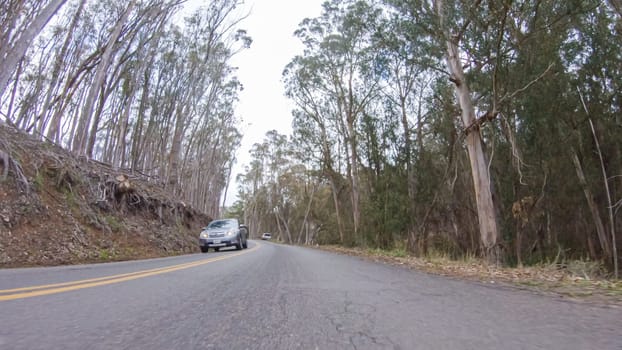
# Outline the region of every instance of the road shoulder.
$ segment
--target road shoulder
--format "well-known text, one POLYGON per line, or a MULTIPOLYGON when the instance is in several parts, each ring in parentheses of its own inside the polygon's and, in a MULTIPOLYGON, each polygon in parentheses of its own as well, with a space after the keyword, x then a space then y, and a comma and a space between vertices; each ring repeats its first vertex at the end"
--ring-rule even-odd
POLYGON ((622 282, 614 281, 600 278, 596 279, 578 275, 559 265, 545 265, 517 268, 492 266, 476 259, 456 261, 441 257, 423 259, 402 254, 398 256, 389 251, 352 248, 331 245, 329 246, 313 246, 313 248, 340 254, 360 257, 370 261, 404 267, 432 274, 454 278, 479 282, 492 287, 520 289, 555 298, 607 307, 622 308, 622 282))

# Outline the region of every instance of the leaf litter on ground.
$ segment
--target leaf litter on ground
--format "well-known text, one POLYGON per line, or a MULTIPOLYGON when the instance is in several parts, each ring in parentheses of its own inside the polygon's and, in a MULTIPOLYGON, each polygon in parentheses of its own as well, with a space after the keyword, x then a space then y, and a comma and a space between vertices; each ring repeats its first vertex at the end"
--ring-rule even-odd
POLYGON ((515 267, 497 266, 489 264, 482 260, 474 258, 459 260, 453 260, 443 256, 423 258, 411 256, 398 256, 390 251, 385 251, 377 249, 372 250, 359 248, 351 248, 333 245, 322 245, 315 248, 343 254, 361 257, 375 261, 407 267, 433 274, 478 281, 489 284, 500 284, 528 290, 563 298, 609 306, 622 307, 622 282, 601 277, 592 277, 572 271, 561 264, 543 264, 532 266, 515 267))

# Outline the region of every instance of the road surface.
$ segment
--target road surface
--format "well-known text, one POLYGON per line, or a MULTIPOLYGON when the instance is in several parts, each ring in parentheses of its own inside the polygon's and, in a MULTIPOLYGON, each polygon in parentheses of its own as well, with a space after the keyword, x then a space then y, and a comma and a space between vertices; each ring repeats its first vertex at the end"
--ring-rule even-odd
POLYGON ((514 289, 446 278, 322 251, 249 240, 249 249, 129 262, 43 268, 0 269, 0 349, 332 349, 622 349, 622 309, 589 305, 514 289))

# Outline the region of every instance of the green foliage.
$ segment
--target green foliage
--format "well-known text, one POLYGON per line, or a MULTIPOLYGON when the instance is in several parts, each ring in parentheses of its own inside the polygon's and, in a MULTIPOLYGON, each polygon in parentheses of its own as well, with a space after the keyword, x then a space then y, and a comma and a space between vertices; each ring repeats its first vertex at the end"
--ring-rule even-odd
POLYGON ((236 200, 238 201, 234 202, 232 206, 226 208, 224 213, 224 217, 229 218, 236 218, 242 223, 244 222, 243 217, 244 219, 244 202, 241 200, 236 200))
MULTIPOLYGON (((244 216, 254 216, 260 226, 278 230, 285 222, 293 233, 311 226, 317 229, 314 242, 349 244, 392 251, 398 242, 406 242, 403 249, 425 256, 468 260, 484 254, 480 245, 477 210, 465 133, 451 80, 446 73, 446 33, 459 33, 460 55, 477 116, 485 116, 474 131, 482 134, 502 237, 499 247, 509 264, 536 264, 556 259, 561 245, 566 259, 590 256, 591 262, 604 260, 606 269, 613 264, 601 247, 611 243, 607 196, 613 197, 612 206, 622 198, 622 120, 620 28, 620 16, 605 2, 582 0, 567 2, 544 0, 533 6, 525 2, 492 1, 475 9, 469 1, 445 2, 442 28, 436 8, 426 1, 391 0, 372 2, 334 0, 326 3, 321 16, 304 20, 296 33, 306 49, 289 63, 284 72, 286 93, 296 104, 290 141, 270 134, 253 152, 254 160, 244 176, 244 216), (603 220, 607 237, 597 236, 593 222, 603 220), (354 231, 357 203, 362 211, 358 231, 354 231), (589 208, 587 198, 593 198, 599 212, 589 208), (315 200, 310 201, 310 188, 317 188, 315 200), (579 180, 578 171, 585 173, 585 185, 579 180), (579 160, 581 170, 571 161, 575 155, 579 160), (304 172, 295 173, 295 166, 304 167, 304 172), (604 180, 609 183, 610 193, 605 192, 604 180)), ((615 232, 622 232, 617 205, 612 209, 615 232)))
POLYGON ((403 248, 397 248, 389 250, 386 250, 378 248, 371 248, 367 250, 369 254, 380 256, 385 256, 397 258, 404 258, 409 256, 408 252, 403 248))
POLYGON ((39 171, 37 171, 33 180, 35 188, 37 192, 41 192, 44 188, 45 186, 45 180, 43 172, 39 171))
POLYGON ((105 222, 107 223, 108 227, 110 227, 111 231, 117 233, 122 231, 124 227, 123 223, 115 216, 109 215, 108 215, 104 217, 105 222))
POLYGON ((100 249, 99 254, 99 259, 105 261, 113 259, 115 255, 114 251, 113 250, 104 248, 105 249, 100 249))
POLYGON ((71 190, 65 187, 63 191, 65 199, 67 202, 70 208, 75 209, 79 208, 79 203, 77 198, 75 197, 75 193, 71 190))

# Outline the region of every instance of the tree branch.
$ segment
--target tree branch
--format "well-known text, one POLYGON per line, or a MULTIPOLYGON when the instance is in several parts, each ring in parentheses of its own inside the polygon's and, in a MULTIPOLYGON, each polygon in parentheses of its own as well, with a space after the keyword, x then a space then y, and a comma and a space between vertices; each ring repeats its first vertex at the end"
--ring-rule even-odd
POLYGON ((463 129, 463 133, 466 137, 469 133, 475 130, 479 130, 481 126, 487 122, 494 120, 498 115, 500 113, 497 111, 488 111, 483 115, 479 117, 472 123, 470 125, 463 129))
POLYGON ((551 63, 540 75, 530 82, 523 87, 515 91, 511 94, 507 94, 499 100, 499 104, 501 104, 507 100, 514 98, 517 95, 525 91, 533 85, 542 79, 551 69, 554 65, 554 63, 551 63))

